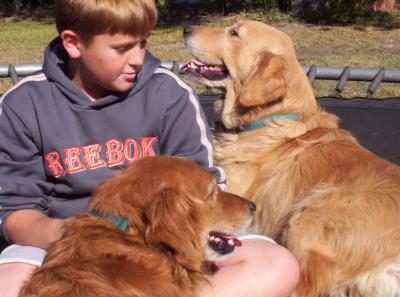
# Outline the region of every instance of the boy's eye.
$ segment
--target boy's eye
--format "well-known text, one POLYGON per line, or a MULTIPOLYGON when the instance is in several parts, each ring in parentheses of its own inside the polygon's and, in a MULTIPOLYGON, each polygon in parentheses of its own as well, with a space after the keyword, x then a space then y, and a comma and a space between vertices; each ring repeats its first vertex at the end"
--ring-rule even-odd
POLYGON ((127 48, 125 47, 120 47, 116 48, 116 51, 119 53, 123 53, 127 51, 127 48))
POLYGON ((141 41, 139 42, 141 43, 134 43, 126 45, 115 46, 113 47, 115 51, 116 51, 120 54, 122 54, 130 50, 135 47, 139 46, 142 49, 146 48, 147 42, 147 40, 145 39, 141 41))

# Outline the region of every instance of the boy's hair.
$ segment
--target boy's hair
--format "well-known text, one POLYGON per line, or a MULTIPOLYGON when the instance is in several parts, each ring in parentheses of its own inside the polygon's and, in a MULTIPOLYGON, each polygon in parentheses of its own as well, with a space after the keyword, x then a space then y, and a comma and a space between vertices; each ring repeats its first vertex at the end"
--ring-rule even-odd
POLYGON ((153 0, 55 0, 55 16, 56 26, 59 34, 65 30, 72 30, 85 42, 90 42, 94 35, 107 33, 112 34, 120 33, 138 36, 145 36, 155 26, 157 19, 157 9, 153 0))

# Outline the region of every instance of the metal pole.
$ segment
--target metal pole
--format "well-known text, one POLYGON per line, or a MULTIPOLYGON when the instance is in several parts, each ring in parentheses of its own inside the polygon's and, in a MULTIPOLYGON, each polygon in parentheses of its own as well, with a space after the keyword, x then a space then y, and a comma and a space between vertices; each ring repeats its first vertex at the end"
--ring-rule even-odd
MULTIPOLYGON (((346 72, 346 76, 349 81, 363 81, 372 82, 378 74, 382 77, 381 83, 400 83, 400 69, 390 69, 368 68, 335 67, 313 66, 302 66, 305 72, 314 79, 329 80, 339 80, 344 71, 346 72)), ((36 71, 40 71, 42 66, 41 64, 15 64, 14 67, 18 77, 24 77, 29 75, 36 71)), ((174 67, 175 71, 183 65, 183 62, 163 61, 162 66, 170 70, 174 67)), ((9 64, 0 64, 0 78, 7 78, 11 77, 9 70, 9 64)), ((181 70, 180 73, 184 73, 181 70)))

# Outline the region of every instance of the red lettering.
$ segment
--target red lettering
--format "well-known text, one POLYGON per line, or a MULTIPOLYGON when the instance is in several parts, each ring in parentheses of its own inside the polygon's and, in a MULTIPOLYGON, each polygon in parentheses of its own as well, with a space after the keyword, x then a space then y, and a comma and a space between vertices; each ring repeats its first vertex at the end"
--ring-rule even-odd
POLYGON ((90 145, 85 146, 82 148, 84 154, 83 158, 86 162, 87 166, 89 169, 93 169, 103 167, 107 165, 104 160, 101 159, 99 154, 101 150, 101 148, 100 144, 92 144, 90 145))
POLYGON ((123 145, 120 141, 112 139, 106 142, 106 153, 108 166, 113 166, 121 164, 124 162, 123 145))
POLYGON ((48 168, 52 173, 54 177, 58 177, 63 175, 64 173, 65 172, 61 162, 61 157, 59 153, 55 151, 51 152, 50 152, 44 156, 45 159, 48 163, 48 168))
POLYGON ((67 172, 70 173, 76 173, 82 171, 86 169, 84 165, 81 162, 79 158, 80 152, 80 148, 76 147, 73 147, 69 148, 64 148, 65 156, 64 162, 67 167, 67 172))
POLYGON ((158 138, 156 137, 141 137, 140 141, 141 143, 141 145, 142 157, 149 156, 154 156, 155 154, 152 145, 154 142, 158 141, 158 138))
POLYGON ((71 174, 83 171, 87 169, 94 169, 107 166, 111 167, 117 165, 122 164, 126 161, 131 162, 145 156, 154 156, 155 154, 153 147, 153 143, 158 141, 158 137, 141 137, 140 143, 132 138, 127 138, 125 142, 115 139, 110 139, 104 144, 105 148, 105 159, 102 159, 101 152, 104 145, 96 143, 81 147, 72 147, 64 148, 65 157, 63 161, 60 154, 56 151, 50 152, 43 157, 47 162, 47 167, 52 173, 54 177, 59 177, 67 173, 71 174))
POLYGON ((127 138, 124 145, 124 150, 125 158, 130 162, 139 159, 141 154, 140 151, 139 145, 134 139, 130 138, 127 138))

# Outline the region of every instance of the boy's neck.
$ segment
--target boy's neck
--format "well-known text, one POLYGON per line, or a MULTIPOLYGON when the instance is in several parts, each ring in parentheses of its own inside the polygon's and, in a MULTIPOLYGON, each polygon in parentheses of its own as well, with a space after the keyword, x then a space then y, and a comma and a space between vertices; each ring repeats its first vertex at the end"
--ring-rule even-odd
POLYGON ((82 77, 79 72, 83 70, 81 68, 80 70, 80 65, 79 61, 70 59, 67 63, 67 67, 66 74, 69 79, 75 84, 87 95, 89 100, 91 101, 95 101, 100 98, 104 97, 106 95, 106 91, 103 89, 101 89, 97 86, 89 83, 82 79, 82 77))

